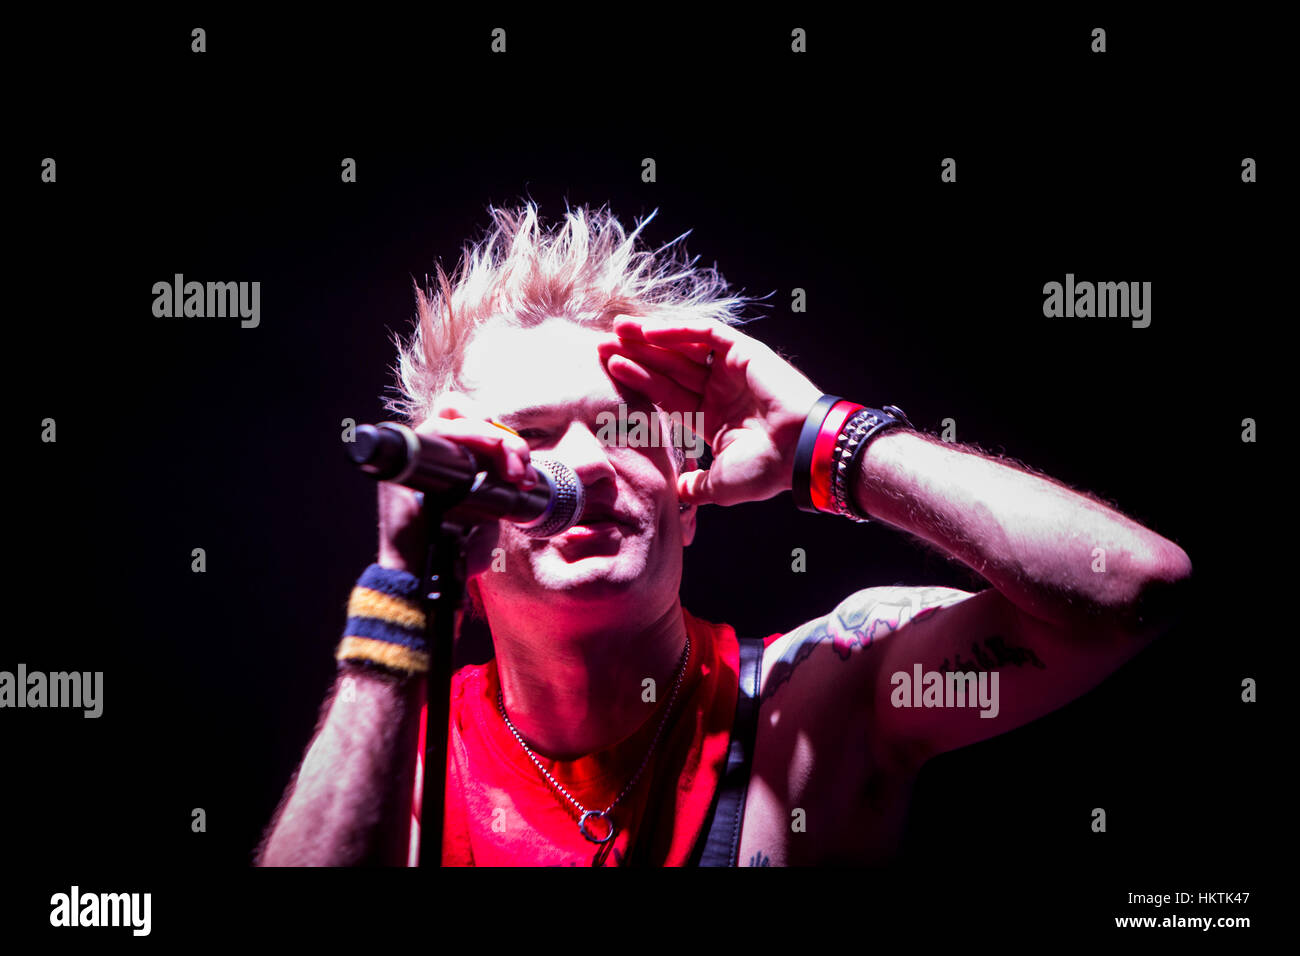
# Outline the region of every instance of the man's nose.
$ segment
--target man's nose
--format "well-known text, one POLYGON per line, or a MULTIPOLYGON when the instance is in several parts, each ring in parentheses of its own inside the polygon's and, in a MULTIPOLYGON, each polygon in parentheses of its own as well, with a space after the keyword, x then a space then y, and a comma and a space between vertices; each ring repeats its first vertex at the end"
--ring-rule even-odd
POLYGON ((610 461, 605 443, 585 424, 573 422, 554 451, 556 457, 573 469, 585 486, 590 486, 603 479, 614 479, 616 473, 610 461))

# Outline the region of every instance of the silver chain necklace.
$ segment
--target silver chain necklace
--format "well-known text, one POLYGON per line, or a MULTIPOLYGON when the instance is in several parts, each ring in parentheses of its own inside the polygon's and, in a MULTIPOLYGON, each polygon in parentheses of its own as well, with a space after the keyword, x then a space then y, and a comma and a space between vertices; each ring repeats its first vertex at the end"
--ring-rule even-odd
POLYGON ((583 836, 593 843, 604 844, 613 838, 616 828, 610 815, 615 807, 632 789, 639 779, 656 747, 663 730, 672 711, 690 654, 691 642, 688 634, 670 697, 652 743, 635 775, 614 801, 605 810, 588 810, 555 780, 524 741, 505 712, 502 689, 498 687, 498 707, 506 725, 532 761, 548 782, 579 811, 578 827, 583 836), (608 831, 603 838, 595 835, 588 829, 588 818, 594 818, 603 822, 608 831))

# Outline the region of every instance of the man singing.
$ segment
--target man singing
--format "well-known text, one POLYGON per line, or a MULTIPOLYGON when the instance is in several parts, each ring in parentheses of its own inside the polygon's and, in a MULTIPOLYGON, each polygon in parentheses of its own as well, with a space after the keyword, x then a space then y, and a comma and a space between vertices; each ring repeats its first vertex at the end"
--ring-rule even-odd
MULTIPOLYGON (((419 292, 417 329, 399 348, 400 399, 389 403, 416 431, 462 443, 508 480, 531 485, 530 453, 559 458, 581 478, 589 500, 580 524, 552 538, 531 538, 507 521, 480 530, 468 557, 470 611, 485 618, 496 654, 490 663, 460 668, 453 678, 442 862, 446 865, 795 865, 879 863, 897 852, 913 781, 930 757, 1022 726, 1088 691, 1171 625, 1183 602, 1192 565, 1181 548, 1088 496, 1012 465, 921 434, 866 381, 836 385, 849 399, 826 395, 773 350, 736 329, 745 299, 727 295, 723 278, 660 250, 643 250, 607 210, 570 210, 561 228, 546 232, 531 206, 494 212, 495 228, 436 289, 419 292), (789 490, 802 508, 887 524, 954 555, 992 585, 974 594, 944 587, 865 587, 786 635, 741 641, 729 626, 695 618, 679 602, 683 549, 693 540, 701 507, 761 501, 789 490), (666 430, 670 415, 691 422, 714 456, 707 471, 664 435, 606 427, 611 417, 637 415, 666 430)), ((425 545, 415 493, 394 484, 380 485, 378 558, 354 588, 338 656, 339 676, 319 729, 258 853, 264 866, 406 863, 421 691, 428 661, 418 583, 425 545)), ((737 583, 734 600, 761 600, 737 583)))

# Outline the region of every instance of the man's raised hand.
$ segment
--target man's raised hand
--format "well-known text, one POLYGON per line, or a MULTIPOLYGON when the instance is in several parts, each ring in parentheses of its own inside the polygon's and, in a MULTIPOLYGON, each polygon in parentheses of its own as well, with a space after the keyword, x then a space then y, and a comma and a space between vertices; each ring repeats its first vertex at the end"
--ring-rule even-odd
POLYGON ((709 444, 714 456, 710 469, 684 472, 678 479, 678 495, 684 503, 730 505, 769 498, 791 488, 795 446, 805 417, 822 393, 801 373, 764 344, 718 321, 668 322, 623 315, 615 319, 613 337, 597 346, 601 360, 613 380, 642 393, 669 414, 678 413, 692 429, 700 413, 700 437, 709 444))

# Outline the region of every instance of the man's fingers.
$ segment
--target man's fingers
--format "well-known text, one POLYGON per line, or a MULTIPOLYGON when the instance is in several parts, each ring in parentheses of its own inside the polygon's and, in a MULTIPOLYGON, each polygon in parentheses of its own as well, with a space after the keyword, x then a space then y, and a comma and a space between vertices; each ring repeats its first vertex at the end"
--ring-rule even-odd
POLYGON ((714 502, 710 470, 695 469, 679 475, 677 482, 678 497, 684 504, 706 504, 714 502))
POLYGON ((707 367, 711 364, 708 357, 712 353, 717 360, 717 351, 707 343, 682 342, 675 343, 671 346, 674 351, 685 356, 691 360, 707 367))
POLYGON ((607 365, 610 375, 623 384, 646 396, 655 404, 670 413, 691 414, 700 410, 702 396, 681 386, 662 373, 649 368, 622 355, 616 354, 609 358, 607 365))
POLYGON ((608 362, 614 355, 621 355, 632 360, 644 368, 659 372, 689 391, 701 396, 710 373, 709 367, 701 362, 697 362, 678 352, 653 346, 635 339, 613 339, 599 344, 597 350, 602 362, 608 362))
POLYGON ((695 346, 704 345, 705 355, 710 348, 717 353, 725 352, 742 340, 742 334, 721 322, 708 320, 685 321, 659 320, 644 321, 636 317, 620 316, 613 322, 614 330, 620 337, 644 340, 649 344, 667 347, 690 344, 695 346))
MULTIPOLYGON (((707 368, 710 364, 708 357, 710 353, 714 353, 716 362, 718 350, 707 342, 684 342, 660 343, 653 347, 669 350, 674 354, 683 356, 691 361, 707 368)), ((620 342, 635 342, 650 345, 640 333, 640 326, 631 328, 623 327, 629 334, 616 336, 620 342)))
POLYGON ((517 480, 526 486, 535 482, 536 477, 529 465, 530 449, 526 440, 482 418, 463 417, 461 413, 466 406, 449 403, 436 408, 434 415, 414 429, 418 434, 445 438, 467 448, 478 457, 491 465, 497 474, 511 480, 517 480))

